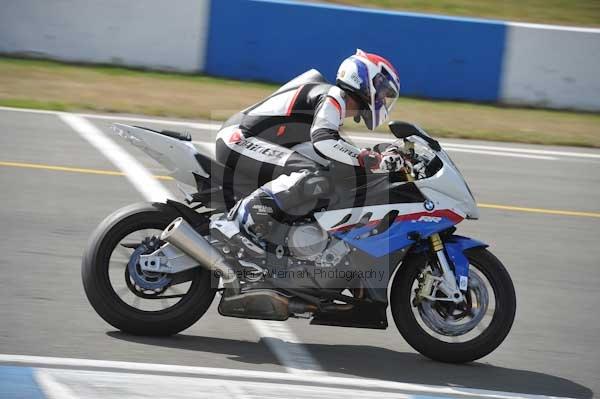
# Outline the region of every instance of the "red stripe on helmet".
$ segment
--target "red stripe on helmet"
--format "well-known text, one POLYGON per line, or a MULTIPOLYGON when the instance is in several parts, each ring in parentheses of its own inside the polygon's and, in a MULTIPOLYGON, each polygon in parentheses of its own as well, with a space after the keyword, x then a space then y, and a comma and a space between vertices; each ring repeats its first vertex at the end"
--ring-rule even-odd
POLYGON ((364 56, 372 62, 376 64, 382 63, 389 67, 393 73, 397 76, 399 76, 398 73, 392 64, 386 59, 378 55, 369 53, 364 53, 364 56))

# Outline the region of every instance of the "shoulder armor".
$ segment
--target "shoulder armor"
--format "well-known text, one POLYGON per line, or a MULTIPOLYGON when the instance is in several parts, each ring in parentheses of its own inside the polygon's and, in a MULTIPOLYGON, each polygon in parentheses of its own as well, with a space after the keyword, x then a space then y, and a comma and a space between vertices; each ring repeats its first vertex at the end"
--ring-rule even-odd
POLYGON ((336 86, 331 86, 326 95, 333 98, 340 106, 340 115, 341 113, 340 119, 342 120, 345 118, 346 114, 346 94, 343 90, 336 86))

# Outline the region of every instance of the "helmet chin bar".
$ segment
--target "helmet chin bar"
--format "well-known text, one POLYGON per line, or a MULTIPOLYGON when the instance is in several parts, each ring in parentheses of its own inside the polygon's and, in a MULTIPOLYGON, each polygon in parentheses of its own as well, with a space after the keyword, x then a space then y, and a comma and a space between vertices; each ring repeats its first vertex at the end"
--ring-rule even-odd
POLYGON ((364 98, 359 96, 348 88, 348 86, 342 82, 337 81, 336 85, 344 90, 344 92, 354 100, 358 104, 359 108, 358 114, 353 117, 354 123, 360 123, 361 117, 365 123, 366 127, 370 130, 374 130, 375 128, 373 125, 373 114, 371 110, 368 105, 368 102, 364 98))
POLYGON ((353 93, 349 94, 353 97, 359 106, 359 110, 358 114, 354 118, 355 123, 359 123, 361 118, 364 122, 366 126, 369 130, 374 130, 372 112, 367 102, 364 98, 360 97, 353 93))
POLYGON ((369 130, 374 130, 372 113, 370 109, 361 109, 360 114, 360 118, 361 116, 364 121, 366 126, 369 130))

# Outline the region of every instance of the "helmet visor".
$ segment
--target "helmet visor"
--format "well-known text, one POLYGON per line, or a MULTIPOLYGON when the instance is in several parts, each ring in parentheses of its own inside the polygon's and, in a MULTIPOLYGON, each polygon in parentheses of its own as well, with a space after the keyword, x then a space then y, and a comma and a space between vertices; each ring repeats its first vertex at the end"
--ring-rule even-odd
POLYGON ((377 109, 383 106, 389 114, 399 96, 399 92, 392 77, 384 70, 374 76, 373 81, 373 86, 375 89, 375 104, 377 109))
POLYGON ((398 98, 399 94, 396 81, 384 70, 381 72, 375 75, 372 81, 374 89, 373 107, 372 112, 371 127, 367 126, 372 130, 383 123, 388 117, 392 109, 398 98))

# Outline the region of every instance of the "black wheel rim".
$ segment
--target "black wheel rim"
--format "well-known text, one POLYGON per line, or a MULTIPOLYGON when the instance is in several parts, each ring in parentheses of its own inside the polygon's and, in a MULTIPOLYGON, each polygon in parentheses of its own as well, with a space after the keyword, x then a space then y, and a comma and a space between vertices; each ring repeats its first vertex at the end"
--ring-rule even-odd
MULTIPOLYGON (((151 290, 142 288, 131 275, 131 270, 128 265, 134 252, 143 244, 144 240, 159 236, 164 226, 146 226, 134 227, 122 232, 110 250, 106 265, 106 276, 116 299, 130 309, 135 311, 147 313, 166 313, 182 305, 194 290, 198 282, 196 279, 175 284, 167 284, 159 289, 151 290)), ((136 264, 136 269, 140 276, 156 281, 162 277, 143 272, 136 264)))

